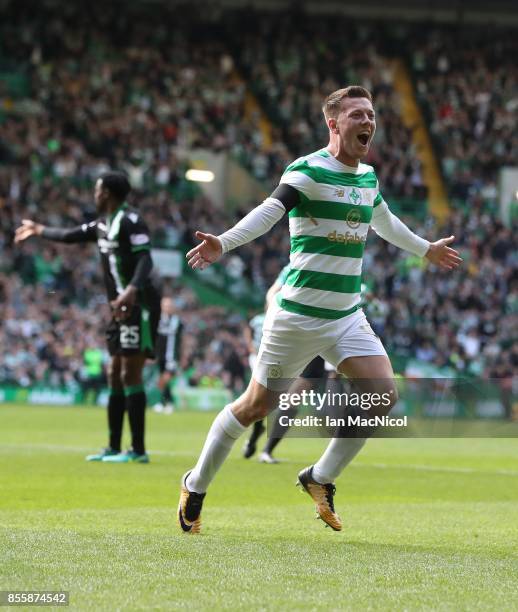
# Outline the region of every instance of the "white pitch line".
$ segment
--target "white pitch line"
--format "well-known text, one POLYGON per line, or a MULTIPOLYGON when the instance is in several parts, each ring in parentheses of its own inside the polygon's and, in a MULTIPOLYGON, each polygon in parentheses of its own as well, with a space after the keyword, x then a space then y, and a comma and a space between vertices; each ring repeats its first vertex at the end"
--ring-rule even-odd
MULTIPOLYGON (((64 452, 91 453, 95 452, 95 449, 91 447, 82 447, 61 445, 43 444, 0 444, 0 452, 10 452, 16 449, 21 449, 29 451, 38 451, 40 450, 64 452)), ((163 451, 158 450, 154 451, 147 451, 150 455, 173 456, 191 456, 192 453, 185 451, 163 451)))
POLYGON ((439 466, 433 466, 414 464, 395 464, 373 463, 353 463, 352 467, 387 469, 402 469, 420 471, 422 471, 456 473, 461 473, 489 475, 499 475, 518 476, 518 471, 516 470, 499 469, 493 470, 483 470, 470 468, 439 466))

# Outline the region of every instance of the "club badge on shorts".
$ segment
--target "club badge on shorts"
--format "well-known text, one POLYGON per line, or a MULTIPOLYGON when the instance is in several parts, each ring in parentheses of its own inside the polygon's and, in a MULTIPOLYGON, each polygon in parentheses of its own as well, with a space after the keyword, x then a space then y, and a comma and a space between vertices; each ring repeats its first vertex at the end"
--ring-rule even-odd
POLYGON ((271 365, 269 366, 268 367, 267 374, 268 378, 274 379, 278 379, 282 377, 282 369, 280 365, 271 365))

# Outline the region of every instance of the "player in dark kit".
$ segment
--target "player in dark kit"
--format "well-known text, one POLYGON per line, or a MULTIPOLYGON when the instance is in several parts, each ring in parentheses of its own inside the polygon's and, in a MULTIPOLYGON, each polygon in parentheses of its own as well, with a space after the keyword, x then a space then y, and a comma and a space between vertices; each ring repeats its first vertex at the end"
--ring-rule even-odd
POLYGON ((183 325, 179 317, 176 313, 176 308, 173 300, 169 297, 163 297, 161 304, 161 315, 158 327, 158 332, 156 346, 156 350, 157 358, 160 374, 158 382, 158 386, 161 396, 161 400, 154 407, 154 411, 169 414, 173 412, 174 406, 170 388, 171 381, 177 372, 181 346, 181 340, 183 332, 183 325))
POLYGON ((69 229, 47 227, 30 220, 23 220, 21 225, 16 231, 15 242, 19 243, 32 236, 40 236, 49 240, 67 243, 98 242, 107 294, 112 311, 112 319, 106 331, 107 343, 111 358, 108 376, 110 389, 108 407, 109 446, 100 453, 87 456, 88 461, 149 463, 144 442, 146 397, 142 382, 142 371, 146 358, 154 358, 154 347, 160 312, 160 292, 151 274, 153 266, 150 250, 150 240, 147 226, 137 210, 129 207, 125 200, 130 191, 128 179, 123 173, 109 172, 98 178, 95 187, 95 202, 99 217, 93 222, 69 229), (132 448, 124 453, 120 452, 124 413, 127 409, 132 439, 132 448))

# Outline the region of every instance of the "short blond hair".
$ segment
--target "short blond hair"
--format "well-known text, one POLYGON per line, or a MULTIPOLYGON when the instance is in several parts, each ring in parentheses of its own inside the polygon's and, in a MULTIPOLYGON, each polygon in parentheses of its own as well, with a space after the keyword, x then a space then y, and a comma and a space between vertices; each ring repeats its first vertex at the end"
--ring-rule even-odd
POLYGON ((372 102, 372 94, 364 87, 356 85, 352 85, 345 88, 339 89, 331 93, 325 100, 322 108, 325 118, 337 118, 340 111, 341 103, 344 98, 366 98, 372 102))

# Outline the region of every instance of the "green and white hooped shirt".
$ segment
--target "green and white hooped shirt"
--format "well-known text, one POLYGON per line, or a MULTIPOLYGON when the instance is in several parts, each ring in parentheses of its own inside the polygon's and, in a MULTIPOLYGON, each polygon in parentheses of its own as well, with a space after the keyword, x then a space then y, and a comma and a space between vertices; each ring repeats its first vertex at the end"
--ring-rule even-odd
POLYGON ((328 319, 337 319, 352 313, 359 308, 360 302, 362 260, 369 227, 375 224, 376 217, 385 213, 388 207, 380 194, 376 174, 371 166, 360 163, 357 168, 344 165, 328 153, 325 148, 306 156, 299 158, 287 167, 280 182, 296 189, 300 195, 299 204, 289 212, 289 224, 291 244, 290 257, 290 269, 278 298, 279 305, 286 310, 300 314, 328 319))

